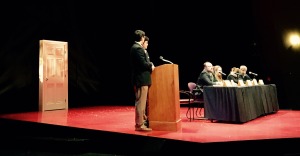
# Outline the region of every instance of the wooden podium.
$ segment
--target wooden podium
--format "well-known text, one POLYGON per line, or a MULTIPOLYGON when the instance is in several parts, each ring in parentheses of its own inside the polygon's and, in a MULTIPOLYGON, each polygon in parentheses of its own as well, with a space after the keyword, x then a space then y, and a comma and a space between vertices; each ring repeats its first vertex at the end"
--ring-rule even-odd
POLYGON ((179 88, 179 84, 178 65, 174 64, 166 64, 157 66, 151 75, 152 80, 152 84, 150 88, 149 87, 148 102, 149 106, 148 107, 149 127, 154 130, 171 131, 176 131, 181 130, 180 106, 179 88))

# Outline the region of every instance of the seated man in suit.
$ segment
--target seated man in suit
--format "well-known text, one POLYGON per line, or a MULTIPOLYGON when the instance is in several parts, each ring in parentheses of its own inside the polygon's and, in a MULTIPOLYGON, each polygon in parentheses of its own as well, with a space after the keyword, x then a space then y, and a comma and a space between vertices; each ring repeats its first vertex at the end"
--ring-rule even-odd
POLYGON ((247 73, 247 66, 243 65, 241 65, 240 68, 240 72, 239 79, 242 79, 244 83, 248 80, 252 81, 252 80, 249 75, 247 75, 246 71, 247 73))
POLYGON ((213 73, 213 67, 212 63, 208 62, 205 62, 204 64, 204 68, 200 74, 199 74, 197 82, 197 85, 202 91, 204 86, 223 85, 223 83, 222 82, 218 82, 213 73))

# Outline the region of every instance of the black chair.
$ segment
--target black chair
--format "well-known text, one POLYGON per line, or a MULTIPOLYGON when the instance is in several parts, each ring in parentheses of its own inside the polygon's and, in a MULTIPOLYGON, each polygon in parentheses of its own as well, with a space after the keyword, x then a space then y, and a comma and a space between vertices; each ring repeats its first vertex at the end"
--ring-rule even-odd
POLYGON ((204 119, 204 113, 202 116, 202 111, 204 108, 203 91, 203 90, 198 87, 197 87, 196 83, 192 82, 189 82, 188 85, 188 87, 192 96, 194 106, 196 107, 196 111, 195 114, 197 118, 193 118, 196 119, 204 119))
POLYGON ((181 90, 180 91, 180 103, 181 107, 183 105, 187 105, 188 109, 186 113, 186 117, 191 121, 193 118, 194 120, 194 110, 192 106, 193 104, 193 97, 191 93, 189 92, 191 91, 181 90))
POLYGON ((188 105, 188 109, 186 113, 186 117, 191 120, 204 118, 201 116, 201 112, 204 107, 204 103, 203 99, 202 91, 201 89, 197 89, 196 86, 197 86, 196 83, 192 82, 189 82, 188 85, 189 90, 188 91, 184 90, 180 90, 180 104, 182 105, 186 104, 188 105), (193 109, 196 108, 196 111, 193 109), (200 111, 199 109, 200 107, 200 111))

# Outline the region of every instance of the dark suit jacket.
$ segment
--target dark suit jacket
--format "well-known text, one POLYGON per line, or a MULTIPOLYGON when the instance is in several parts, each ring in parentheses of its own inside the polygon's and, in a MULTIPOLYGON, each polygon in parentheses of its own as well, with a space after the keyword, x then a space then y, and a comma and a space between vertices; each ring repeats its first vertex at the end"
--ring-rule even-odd
POLYGON ((226 79, 231 81, 232 80, 236 83, 238 83, 238 79, 240 79, 238 75, 230 73, 227 77, 228 78, 226 79))
POLYGON ((151 63, 148 55, 140 44, 136 43, 134 43, 131 48, 130 51, 131 64, 132 74, 132 81, 133 85, 137 87, 146 86, 148 85, 149 87, 151 84, 151 77, 152 67, 152 63, 151 63))
POLYGON ((215 79, 214 74, 208 73, 207 71, 203 70, 200 74, 197 81, 197 85, 201 86, 199 87, 203 89, 203 86, 209 86, 216 85, 217 80, 215 79))
POLYGON ((246 75, 240 75, 239 78, 243 80, 245 84, 246 80, 248 80, 252 81, 252 79, 248 76, 250 75, 244 74, 246 75))

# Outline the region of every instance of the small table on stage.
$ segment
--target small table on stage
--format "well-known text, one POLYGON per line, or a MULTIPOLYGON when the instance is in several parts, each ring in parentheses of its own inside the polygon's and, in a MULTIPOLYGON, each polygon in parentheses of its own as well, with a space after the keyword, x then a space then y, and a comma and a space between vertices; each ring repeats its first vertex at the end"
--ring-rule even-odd
POLYGON ((275 113, 279 110, 279 106, 277 96, 277 90, 275 84, 270 84, 268 85, 260 85, 240 87, 225 87, 205 86, 203 94, 204 99, 205 113, 205 118, 212 120, 224 121, 228 122, 241 123, 249 121, 261 116, 263 116, 271 113, 275 113))

